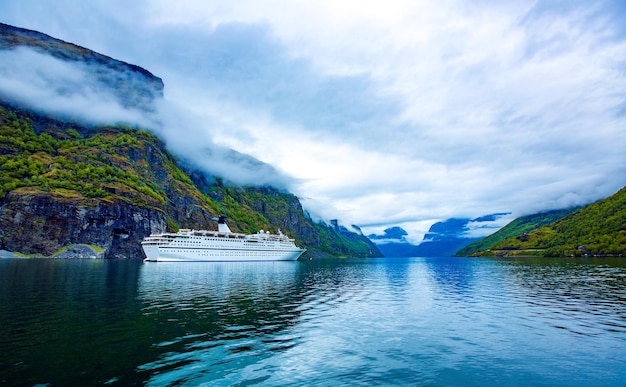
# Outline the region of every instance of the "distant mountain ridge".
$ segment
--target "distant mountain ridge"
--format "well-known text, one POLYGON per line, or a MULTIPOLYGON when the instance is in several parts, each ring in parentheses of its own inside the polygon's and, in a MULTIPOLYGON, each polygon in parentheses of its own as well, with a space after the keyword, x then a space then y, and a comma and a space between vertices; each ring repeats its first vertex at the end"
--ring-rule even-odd
POLYGON ((471 223, 475 225, 482 223, 487 224, 494 221, 500 217, 509 213, 498 213, 482 216, 474 219, 464 218, 453 218, 443 221, 434 223, 423 237, 423 241, 419 245, 411 244, 405 237, 409 234, 400 227, 392 227, 384 230, 384 235, 369 234, 368 237, 375 242, 382 253, 387 257, 438 256, 450 256, 455 254, 459 249, 480 239, 479 237, 472 237, 468 236, 468 225, 471 223))
MULTIPOLYGON (((161 140, 149 132, 122 125, 89 126, 48 113, 34 112, 27 101, 12 99, 10 94, 0 94, 0 249, 5 251, 0 256, 15 256, 7 252, 27 255, 71 257, 85 255, 104 258, 143 258, 140 241, 152 232, 174 231, 180 228, 203 229, 217 227, 212 218, 218 215, 227 215, 232 231, 247 232, 281 229, 308 250, 304 257, 341 256, 376 257, 382 255, 375 245, 361 234, 338 229, 332 225, 313 222, 303 210, 298 198, 292 194, 269 186, 239 186, 226 182, 218 176, 209 175, 169 153, 161 140)), ((89 87, 106 88, 125 107, 150 111, 153 101, 162 96, 163 82, 145 70, 39 33, 1 24, 0 29, 0 54, 13 54, 23 46, 36 49, 39 55, 48 55, 64 61, 95 64, 94 79, 88 79, 89 87)), ((72 94, 72 87, 83 87, 79 81, 66 85, 54 81, 53 73, 48 75, 50 82, 72 94)), ((2 63, 11 74, 11 63, 2 63)))

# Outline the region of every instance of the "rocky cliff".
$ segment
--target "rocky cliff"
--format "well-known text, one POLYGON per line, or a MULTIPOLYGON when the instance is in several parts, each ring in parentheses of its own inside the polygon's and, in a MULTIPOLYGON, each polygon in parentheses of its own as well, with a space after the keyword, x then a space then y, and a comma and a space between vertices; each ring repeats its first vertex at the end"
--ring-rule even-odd
MULTIPOLYGON (((101 252, 102 258, 141 258, 141 253, 137 241, 143 235, 147 235, 152 231, 164 230, 166 226, 166 216, 160 211, 131 204, 121 200, 102 201, 100 200, 78 201, 64 193, 45 193, 32 188, 15 190, 5 197, 0 208, 0 230, 2 249, 29 255, 48 256, 63 252, 64 248, 79 244, 93 245, 93 253, 101 252)), ((82 252, 81 257, 89 253, 82 252)))
POLYGON ((151 232, 163 231, 170 225, 183 224, 190 227, 206 226, 217 209, 217 205, 212 203, 193 186, 189 178, 176 167, 174 158, 167 153, 159 140, 146 132, 139 132, 126 128, 87 128, 5 106, 0 112, 0 249, 28 254, 51 255, 65 246, 73 244, 91 244, 103 248, 105 257, 141 257, 139 241, 151 232))

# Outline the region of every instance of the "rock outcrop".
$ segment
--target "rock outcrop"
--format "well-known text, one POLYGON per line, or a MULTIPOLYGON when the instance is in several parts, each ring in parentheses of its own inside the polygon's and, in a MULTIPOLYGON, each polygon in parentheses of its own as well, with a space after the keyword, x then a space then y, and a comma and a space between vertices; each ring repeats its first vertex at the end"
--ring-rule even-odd
POLYGON ((5 197, 0 208, 0 232, 2 249, 37 256, 52 256, 63 248, 75 244, 87 244, 97 246, 103 250, 102 258, 144 258, 138 241, 153 232, 166 230, 166 215, 158 210, 130 204, 122 200, 115 199, 110 202, 102 200, 90 200, 57 194, 41 192, 32 188, 22 188, 10 193, 5 197))

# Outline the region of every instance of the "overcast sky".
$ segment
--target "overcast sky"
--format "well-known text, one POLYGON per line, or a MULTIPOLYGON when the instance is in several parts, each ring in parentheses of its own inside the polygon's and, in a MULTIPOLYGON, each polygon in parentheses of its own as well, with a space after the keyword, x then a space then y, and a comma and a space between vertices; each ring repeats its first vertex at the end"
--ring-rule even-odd
POLYGON ((164 80, 166 100, 194 118, 188 128, 176 128, 178 138, 204 139, 253 156, 294 178, 290 188, 313 215, 362 226, 366 234, 397 225, 405 228, 413 240, 419 240, 433 222, 453 217, 473 217, 510 211, 515 216, 591 202, 610 195, 626 184, 626 7, 624 1, 469 1, 338 1, 334 0, 162 1, 7 0, 0 2, 0 22, 33 29, 143 67, 164 80))

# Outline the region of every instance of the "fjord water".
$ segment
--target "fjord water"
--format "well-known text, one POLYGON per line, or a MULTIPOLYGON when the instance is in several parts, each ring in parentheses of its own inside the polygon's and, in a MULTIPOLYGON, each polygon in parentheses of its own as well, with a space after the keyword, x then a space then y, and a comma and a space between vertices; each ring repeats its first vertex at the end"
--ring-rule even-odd
POLYGON ((0 259, 0 385, 137 385, 166 386, 183 385, 314 385, 621 385, 626 379, 626 261, 614 259, 529 259, 509 260, 454 258, 382 258, 259 263, 141 263, 132 261, 0 259))

